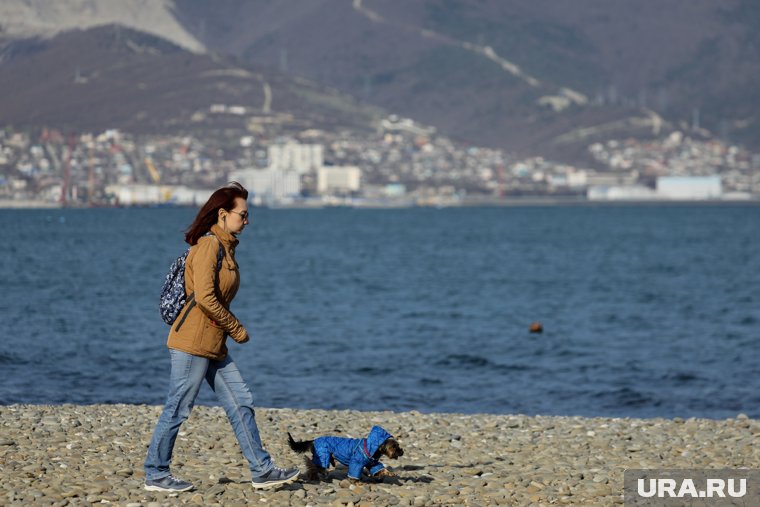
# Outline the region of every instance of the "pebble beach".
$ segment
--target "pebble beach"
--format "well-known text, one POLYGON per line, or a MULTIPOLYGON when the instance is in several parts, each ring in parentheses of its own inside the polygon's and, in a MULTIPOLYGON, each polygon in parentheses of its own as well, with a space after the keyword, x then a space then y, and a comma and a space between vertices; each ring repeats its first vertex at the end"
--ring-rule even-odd
POLYGON ((754 445, 760 433, 760 422, 742 415, 726 420, 690 419, 630 419, 478 414, 474 415, 277 409, 257 408, 256 415, 263 442, 278 466, 299 466, 303 472, 303 458, 287 447, 287 431, 300 440, 326 435, 362 437, 377 423, 398 438, 406 454, 398 460, 382 460, 398 477, 356 483, 346 480, 347 469, 339 464, 323 482, 300 481, 271 490, 253 490, 249 472, 222 408, 197 406, 177 439, 172 467, 173 474, 196 485, 194 491, 172 494, 143 491, 143 458, 162 407, 138 405, 0 405, 0 505, 75 505, 108 504, 129 506, 190 505, 253 505, 312 506, 545 505, 602 506, 623 505, 623 474, 625 469, 702 468, 760 468, 760 446, 754 445))

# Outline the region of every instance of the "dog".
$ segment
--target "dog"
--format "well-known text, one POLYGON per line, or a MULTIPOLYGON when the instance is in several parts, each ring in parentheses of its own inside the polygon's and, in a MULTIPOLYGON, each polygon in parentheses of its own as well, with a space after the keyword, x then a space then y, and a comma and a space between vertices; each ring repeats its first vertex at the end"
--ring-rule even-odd
POLYGON ((306 480, 324 480, 327 475, 327 469, 330 465, 334 466, 336 460, 344 465, 348 466, 348 477, 355 481, 361 480, 363 468, 367 468, 371 477, 394 477, 395 474, 386 469, 379 460, 383 455, 391 459, 396 459, 404 455, 404 451, 394 437, 380 426, 374 426, 366 438, 355 439, 331 436, 323 436, 313 440, 295 441, 288 431, 289 447, 297 453, 305 453, 310 451, 312 455, 310 460, 308 456, 304 457, 307 469, 306 480))

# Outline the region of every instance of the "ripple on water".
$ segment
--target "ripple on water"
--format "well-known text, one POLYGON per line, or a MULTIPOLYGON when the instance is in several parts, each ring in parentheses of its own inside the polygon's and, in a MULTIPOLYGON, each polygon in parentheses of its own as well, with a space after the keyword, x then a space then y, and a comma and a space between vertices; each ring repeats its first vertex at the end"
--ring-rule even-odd
MULTIPOLYGON (((228 346, 261 406, 403 409, 427 411, 504 412, 622 416, 690 416, 723 418, 741 412, 760 417, 757 343, 759 318, 755 288, 760 286, 760 207, 623 207, 469 208, 442 210, 255 210, 253 226, 246 231, 237 250, 242 286, 232 308, 253 335, 248 344, 228 346), (538 319, 545 325, 543 336, 527 336, 528 325, 538 319), (379 383, 389 391, 377 399, 379 383)), ((12 241, 0 242, 0 311, 5 319, 0 334, 0 402, 163 402, 168 381, 167 329, 158 316, 156 301, 166 268, 186 248, 181 237, 196 209, 125 210, 2 211, 0 225, 12 241)), ((215 403, 213 393, 203 388, 201 402, 215 403)))

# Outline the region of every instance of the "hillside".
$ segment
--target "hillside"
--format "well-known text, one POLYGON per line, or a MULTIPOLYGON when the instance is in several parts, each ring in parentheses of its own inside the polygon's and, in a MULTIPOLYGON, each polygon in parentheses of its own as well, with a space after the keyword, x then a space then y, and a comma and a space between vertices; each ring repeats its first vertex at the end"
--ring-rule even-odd
POLYGON ((274 132, 284 129, 325 128, 370 129, 382 112, 376 108, 366 107, 334 90, 263 67, 216 55, 192 53, 163 39, 118 26, 111 26, 65 32, 48 39, 36 38, 5 42, 0 53, 0 108, 5 123, 20 126, 53 126, 78 130, 123 129, 138 133, 157 132, 216 131, 228 128, 238 130, 262 128, 274 132), (238 107, 231 111, 220 105, 238 107))
POLYGON ((205 52, 204 46, 175 19, 173 0, 54 0, 3 0, 0 4, 0 37, 15 39, 31 38, 36 36, 51 37, 61 32, 76 29, 85 29, 112 24, 117 24, 165 38, 182 47, 195 52, 205 52))
POLYGON ((212 6, 200 0, 178 0, 177 18, 210 49, 237 55, 246 60, 274 66, 345 91, 362 100, 433 125, 459 139, 528 152, 545 152, 562 155, 578 150, 579 131, 584 143, 595 137, 658 134, 670 125, 689 128, 695 119, 714 135, 757 146, 760 141, 760 95, 755 84, 760 76, 760 5, 750 0, 729 0, 719 3, 703 0, 615 2, 592 0, 571 2, 500 0, 432 0, 409 2, 402 0, 322 0, 294 4, 261 0, 232 1, 212 6))
POLYGON ((126 128, 156 130, 181 127, 217 128, 237 122, 206 114, 213 103, 238 104, 288 123, 293 115, 292 126, 368 125, 385 110, 438 128, 442 133, 467 143, 503 148, 524 155, 542 155, 560 160, 589 162, 586 147, 593 141, 624 137, 659 138, 673 129, 691 130, 696 137, 717 137, 760 150, 760 30, 760 4, 751 0, 697 0, 579 1, 459 0, 312 0, 308 2, 165 0, 86 1, 9 0, 0 5, 0 37, 6 41, 0 59, 0 99, 4 120, 26 124, 63 121, 84 127, 117 121, 126 128), (96 28, 65 33, 73 27, 93 27, 108 22, 137 29, 96 28))

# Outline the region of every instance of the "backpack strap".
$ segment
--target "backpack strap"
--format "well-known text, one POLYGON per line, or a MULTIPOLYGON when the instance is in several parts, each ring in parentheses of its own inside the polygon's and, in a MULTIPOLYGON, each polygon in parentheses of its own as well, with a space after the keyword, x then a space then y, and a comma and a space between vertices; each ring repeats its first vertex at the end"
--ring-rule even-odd
POLYGON ((225 254, 225 250, 221 242, 217 237, 218 244, 219 242, 219 247, 217 257, 217 275, 221 270, 222 264, 225 254))
POLYGON ((214 234, 209 231, 203 236, 212 236, 217 240, 219 247, 217 255, 217 269, 216 267, 217 280, 218 282, 218 275, 221 270, 223 260, 225 256, 225 250, 221 241, 214 234))
MULTIPOLYGON (((223 245, 221 241, 215 235, 209 232, 203 236, 210 236, 214 237, 217 241, 219 246, 217 256, 217 263, 215 275, 216 287, 219 288, 219 274, 221 270, 222 264, 225 254, 225 250, 223 245)), ((192 295, 194 296, 194 292, 192 295)), ((189 254, 189 248, 188 251, 189 254)))

